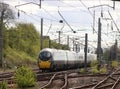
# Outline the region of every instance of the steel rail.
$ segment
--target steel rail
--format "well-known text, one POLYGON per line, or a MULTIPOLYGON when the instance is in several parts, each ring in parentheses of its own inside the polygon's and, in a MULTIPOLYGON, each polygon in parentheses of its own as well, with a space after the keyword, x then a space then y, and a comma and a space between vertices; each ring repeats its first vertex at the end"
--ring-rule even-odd
POLYGON ((93 86, 97 84, 98 83, 92 83, 94 84, 89 84, 76 87, 68 88, 71 89, 77 89, 88 88, 93 86))
POLYGON ((120 75, 119 77, 112 87, 111 89, 115 89, 117 85, 120 81, 120 75))
POLYGON ((42 89, 43 89, 50 86, 51 85, 53 80, 57 74, 54 74, 48 83, 41 87, 39 88, 42 89))
POLYGON ((64 84, 60 89, 66 89, 68 84, 68 77, 66 73, 64 79, 65 83, 64 84))
MULTIPOLYGON (((102 84, 110 78, 111 79, 115 81, 115 82, 112 87, 114 88, 113 89, 114 89, 115 86, 117 85, 120 79, 120 75, 119 78, 117 80, 112 77, 116 72, 120 71, 120 68, 117 69, 105 78, 102 80, 97 84, 93 87, 91 88, 94 89, 98 89, 99 86, 99 89, 101 84, 102 84)), ((103 86, 105 86, 106 87, 111 85, 107 84, 103 86)), ((102 88, 103 88, 103 87, 102 86, 102 88)))

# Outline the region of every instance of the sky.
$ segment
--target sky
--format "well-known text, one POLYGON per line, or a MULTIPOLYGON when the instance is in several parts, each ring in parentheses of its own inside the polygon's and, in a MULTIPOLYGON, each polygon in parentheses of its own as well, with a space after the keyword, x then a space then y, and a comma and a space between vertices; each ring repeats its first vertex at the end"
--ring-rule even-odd
MULTIPOLYGON (((16 15, 16 22, 22 22, 29 23, 33 23, 38 31, 40 32, 40 21, 42 17, 43 19, 43 34, 46 35, 50 36, 51 39, 54 40, 58 41, 58 31, 61 31, 61 43, 67 43, 67 37, 69 34, 70 38, 70 39, 78 38, 77 39, 78 42, 79 40, 79 43, 84 44, 85 38, 85 33, 88 33, 88 41, 89 46, 93 47, 97 47, 98 22, 98 18, 101 18, 102 28, 102 47, 107 47, 113 45, 115 41, 115 39, 119 39, 119 34, 118 30, 120 27, 120 2, 116 1, 115 4, 115 9, 111 8, 113 7, 113 1, 107 0, 42 0, 41 3, 41 9, 40 6, 38 6, 40 2, 40 0, 3 0, 3 2, 4 2, 10 5, 10 6, 14 11, 16 15), (16 6, 21 4, 30 3, 28 2, 32 2, 32 3, 20 6, 16 6), (20 17, 18 19, 17 15, 19 9, 20 13, 20 17), (75 32, 76 30, 76 33, 72 33, 74 32, 70 29, 72 28, 75 32), (63 19, 63 23, 58 22, 63 19), (101 12, 103 15, 103 17, 101 17, 101 12), (93 32, 93 27, 96 30, 94 31, 93 32), (61 14, 63 17, 63 18, 59 15, 61 14), (32 4, 35 3, 37 4, 32 4), (99 6, 102 5, 104 6, 99 6), (65 22, 64 20, 65 18, 65 22), (117 25, 117 29, 116 27, 117 25)), ((72 44, 72 40, 71 40, 70 41, 71 46, 72 44)))

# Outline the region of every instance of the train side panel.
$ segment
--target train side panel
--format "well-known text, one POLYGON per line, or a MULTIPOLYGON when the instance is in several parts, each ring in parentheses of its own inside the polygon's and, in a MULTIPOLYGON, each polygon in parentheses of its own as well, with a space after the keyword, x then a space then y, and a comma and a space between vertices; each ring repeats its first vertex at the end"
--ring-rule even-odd
POLYGON ((78 54, 77 52, 78 60, 78 64, 76 64, 80 67, 82 67, 84 64, 84 53, 83 52, 79 52, 78 54))
POLYGON ((68 68, 72 68, 75 67, 76 62, 77 60, 77 56, 75 52, 69 51, 67 53, 67 66, 68 68))
MULTIPOLYGON (((85 59, 84 54, 84 52, 79 52, 78 54, 77 52, 79 62, 78 60, 79 64, 80 62, 79 66, 82 67, 84 66, 85 59)), ((95 60, 97 60, 97 58, 96 54, 87 53, 87 63, 89 66, 91 62, 95 60)))
POLYGON ((65 65, 66 67, 67 61, 66 51, 60 50, 56 50, 58 51, 54 51, 53 54, 53 61, 54 69, 64 69, 65 65))

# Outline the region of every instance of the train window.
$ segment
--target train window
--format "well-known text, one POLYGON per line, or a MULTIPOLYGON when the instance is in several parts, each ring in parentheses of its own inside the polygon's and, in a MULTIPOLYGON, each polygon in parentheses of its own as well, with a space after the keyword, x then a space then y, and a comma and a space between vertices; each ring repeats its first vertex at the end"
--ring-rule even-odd
POLYGON ((42 51, 44 52, 41 52, 39 56, 41 60, 47 61, 47 60, 51 58, 51 53, 47 51, 42 51))

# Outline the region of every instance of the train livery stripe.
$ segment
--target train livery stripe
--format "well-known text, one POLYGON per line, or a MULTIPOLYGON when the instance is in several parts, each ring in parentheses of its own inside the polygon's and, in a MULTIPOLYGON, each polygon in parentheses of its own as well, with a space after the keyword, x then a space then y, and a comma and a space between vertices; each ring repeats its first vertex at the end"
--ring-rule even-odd
POLYGON ((49 69, 51 65, 51 62, 49 61, 40 61, 39 65, 41 69, 45 69, 45 68, 49 69))

